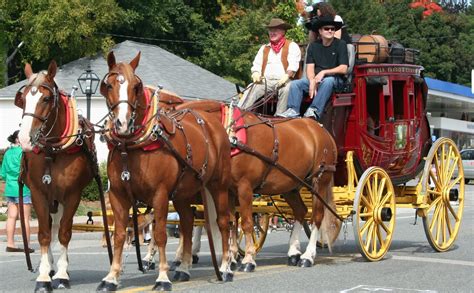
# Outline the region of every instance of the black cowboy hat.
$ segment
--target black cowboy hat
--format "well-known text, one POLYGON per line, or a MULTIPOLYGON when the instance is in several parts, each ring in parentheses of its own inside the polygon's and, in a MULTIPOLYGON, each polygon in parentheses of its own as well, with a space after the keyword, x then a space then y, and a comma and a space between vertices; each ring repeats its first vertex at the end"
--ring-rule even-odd
POLYGON ((315 31, 325 26, 334 26, 336 29, 336 31, 342 28, 343 24, 343 23, 338 21, 334 21, 334 17, 330 16, 321 16, 323 17, 319 17, 316 22, 312 25, 312 30, 315 31))
POLYGON ((11 143, 14 144, 17 138, 18 138, 19 130, 16 130, 14 133, 9 136, 8 136, 7 140, 11 143))
POLYGON ((283 20, 279 18, 274 18, 265 26, 268 28, 280 28, 286 30, 290 29, 292 27, 291 25, 287 23, 283 20))

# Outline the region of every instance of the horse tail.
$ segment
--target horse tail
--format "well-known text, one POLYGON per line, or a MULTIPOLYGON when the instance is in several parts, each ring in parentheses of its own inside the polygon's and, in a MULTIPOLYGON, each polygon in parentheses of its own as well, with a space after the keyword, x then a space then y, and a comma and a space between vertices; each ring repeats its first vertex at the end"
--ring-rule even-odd
MULTIPOLYGON (((323 219, 321 225, 321 238, 323 244, 327 243, 330 253, 332 253, 332 245, 336 240, 339 234, 340 229, 342 224, 340 220, 333 213, 333 212, 326 207, 324 207, 324 214, 323 219)), ((333 179, 331 179, 330 183, 327 188, 327 193, 326 200, 329 206, 336 212, 336 207, 334 202, 333 191, 332 189, 333 185, 333 179)))
POLYGON ((60 203, 59 202, 57 212, 53 214, 52 212, 50 215, 52 220, 51 223, 51 243, 56 243, 54 242, 58 241, 58 234, 60 226, 60 221, 63 215, 64 211, 64 206, 60 203))

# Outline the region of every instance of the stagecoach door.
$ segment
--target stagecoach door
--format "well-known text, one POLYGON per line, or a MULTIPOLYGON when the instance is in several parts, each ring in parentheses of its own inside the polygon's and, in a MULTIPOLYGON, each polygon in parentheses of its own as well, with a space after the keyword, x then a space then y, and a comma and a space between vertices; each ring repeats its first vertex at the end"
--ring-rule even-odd
POLYGON ((416 136, 420 125, 419 117, 421 117, 421 88, 413 83, 413 77, 409 75, 401 76, 379 76, 366 78, 365 96, 365 100, 362 104, 361 121, 365 121, 365 132, 371 144, 372 152, 372 158, 364 163, 368 165, 377 165, 390 169, 395 172, 402 169, 407 164, 416 164, 412 160, 411 152, 418 149, 416 136))

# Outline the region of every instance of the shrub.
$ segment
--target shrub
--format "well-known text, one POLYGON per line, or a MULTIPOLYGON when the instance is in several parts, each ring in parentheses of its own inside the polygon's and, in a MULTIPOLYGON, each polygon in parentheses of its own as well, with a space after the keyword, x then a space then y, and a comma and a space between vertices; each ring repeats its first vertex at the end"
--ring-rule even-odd
MULTIPOLYGON (((94 201, 100 200, 99 199, 99 190, 96 182, 94 178, 84 189, 82 192, 82 196, 81 196, 83 200, 94 201)), ((107 174, 107 166, 106 162, 102 162, 99 166, 99 172, 101 179, 104 190, 105 189, 107 188, 108 179, 107 174)))

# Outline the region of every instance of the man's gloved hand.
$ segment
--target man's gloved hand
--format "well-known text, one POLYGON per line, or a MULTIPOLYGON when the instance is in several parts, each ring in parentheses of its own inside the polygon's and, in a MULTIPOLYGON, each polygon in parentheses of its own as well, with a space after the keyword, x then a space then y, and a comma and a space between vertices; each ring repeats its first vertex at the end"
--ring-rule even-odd
POLYGON ((254 72, 253 71, 252 76, 253 83, 260 83, 262 79, 260 73, 258 72, 254 72))
POLYGON ((289 79, 289 75, 288 74, 284 74, 280 80, 279 80, 277 84, 278 84, 278 87, 282 87, 283 86, 287 83, 289 79))

